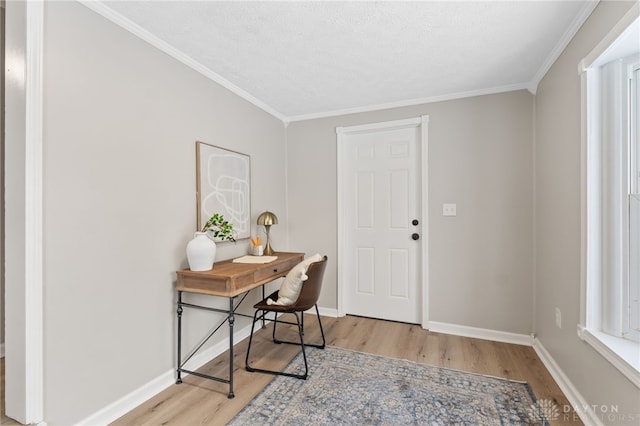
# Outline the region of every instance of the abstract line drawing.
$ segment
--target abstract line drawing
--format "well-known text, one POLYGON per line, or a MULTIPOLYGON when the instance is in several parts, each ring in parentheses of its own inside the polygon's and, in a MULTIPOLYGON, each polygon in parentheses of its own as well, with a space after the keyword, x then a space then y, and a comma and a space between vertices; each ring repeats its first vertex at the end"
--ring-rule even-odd
POLYGON ((250 156, 201 142, 196 142, 197 167, 198 219, 198 228, 201 229, 205 222, 215 213, 221 214, 232 224, 237 234, 235 239, 250 238, 250 156))

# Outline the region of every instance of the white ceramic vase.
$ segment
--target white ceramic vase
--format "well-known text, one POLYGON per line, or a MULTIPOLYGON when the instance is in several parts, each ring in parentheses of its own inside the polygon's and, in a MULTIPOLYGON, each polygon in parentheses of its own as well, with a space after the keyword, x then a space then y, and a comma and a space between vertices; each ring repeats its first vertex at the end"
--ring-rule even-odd
POLYGON ((189 266, 192 271, 207 271, 212 269, 214 263, 216 252, 216 245, 214 241, 210 239, 206 232, 196 232, 193 239, 187 244, 186 253, 189 266))

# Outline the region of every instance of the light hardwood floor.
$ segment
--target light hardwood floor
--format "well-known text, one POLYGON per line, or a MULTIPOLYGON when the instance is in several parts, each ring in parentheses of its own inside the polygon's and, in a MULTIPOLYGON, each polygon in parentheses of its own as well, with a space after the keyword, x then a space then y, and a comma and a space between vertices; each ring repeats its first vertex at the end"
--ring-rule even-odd
MULTIPOLYGON (((494 342, 429 332, 419 326, 348 316, 341 318, 322 317, 328 345, 392 357, 407 359, 427 364, 528 382, 539 401, 549 400, 561 407, 569 404, 564 396, 531 347, 494 342)), ((248 339, 236 345, 235 361, 235 399, 227 400, 227 385, 191 376, 186 377, 183 384, 171 386, 116 421, 112 425, 224 425, 272 380, 273 376, 257 373, 247 373, 244 368, 244 361, 248 339)), ((265 330, 261 330, 254 336, 255 354, 260 356, 261 367, 282 369, 296 353, 297 348, 289 345, 272 345, 270 327, 265 330)), ((205 373, 223 376, 227 373, 228 356, 224 354, 211 361, 200 370, 205 373)), ((5 415, 4 402, 5 363, 2 357, 0 363, 0 425, 19 425, 5 415)), ((307 337, 310 341, 319 338, 313 316, 306 315, 305 320, 307 337)), ((580 421, 572 415, 567 418, 562 413, 558 421, 551 421, 552 425, 568 424, 581 425, 580 421)), ((291 335, 283 334, 283 338, 294 338, 293 331, 287 331, 291 335)))
MULTIPOLYGON (((565 397, 531 347, 488 341, 429 332, 418 326, 351 316, 339 318, 322 318, 328 345, 392 357, 401 358, 432 365, 528 382, 539 401, 549 400, 561 407, 569 404, 565 397)), ((227 385, 187 375, 183 384, 171 386, 111 424, 118 426, 141 425, 224 425, 236 414, 274 378, 270 375, 245 372, 244 365, 248 339, 237 344, 234 358, 235 372, 235 399, 227 399, 227 385)), ((260 367, 280 369, 287 365, 298 349, 289 345, 272 345, 271 340, 271 325, 265 330, 260 330, 254 337, 254 347, 251 354, 260 355, 260 367)), ((224 353, 203 367, 202 372, 226 377, 228 356, 224 353)), ((306 338, 310 341, 319 337, 313 316, 305 315, 306 338)), ((575 417, 565 418, 562 413, 557 421, 551 421, 552 425, 568 424, 575 425, 583 424, 575 417)))

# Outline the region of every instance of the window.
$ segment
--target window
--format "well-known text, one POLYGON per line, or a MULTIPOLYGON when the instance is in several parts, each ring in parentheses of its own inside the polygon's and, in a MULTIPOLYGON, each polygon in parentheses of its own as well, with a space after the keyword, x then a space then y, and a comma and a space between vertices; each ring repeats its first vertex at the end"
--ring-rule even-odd
POLYGON ((578 329, 579 336, 590 344, 640 388, 640 193, 640 141, 640 47, 637 42, 640 31, 640 23, 636 5, 581 64, 583 109, 583 243, 583 280, 580 323, 578 329))
POLYGON ((599 262, 601 267, 599 296, 601 300, 600 329, 609 335, 638 341, 640 336, 637 323, 638 313, 637 281, 634 272, 638 264, 638 253, 632 253, 637 245, 637 239, 633 238, 638 231, 636 196, 637 192, 635 163, 634 159, 637 143, 635 136, 635 90, 634 75, 640 61, 640 54, 615 59, 597 68, 598 78, 594 79, 593 89, 600 91, 601 107, 599 117, 600 138, 594 144, 600 144, 592 152, 594 157, 600 157, 600 170, 587 171, 600 177, 587 194, 600 198, 600 218, 599 229, 601 245, 599 262))
POLYGON ((629 216, 629 285, 624 302, 629 308, 628 322, 624 324, 623 335, 638 341, 640 340, 640 63, 635 63, 630 68, 629 88, 630 92, 630 127, 629 150, 629 172, 628 176, 629 186, 628 200, 629 216))

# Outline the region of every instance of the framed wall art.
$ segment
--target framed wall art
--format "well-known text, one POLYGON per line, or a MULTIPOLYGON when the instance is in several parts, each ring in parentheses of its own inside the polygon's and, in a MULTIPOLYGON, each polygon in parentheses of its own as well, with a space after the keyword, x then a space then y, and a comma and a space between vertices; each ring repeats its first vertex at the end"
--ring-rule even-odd
POLYGON ((251 230, 250 225, 250 202, 251 198, 250 189, 250 156, 198 141, 196 145, 197 187, 197 218, 198 230, 202 229, 207 220, 215 213, 221 214, 231 223, 236 234, 235 239, 249 238, 251 230))

